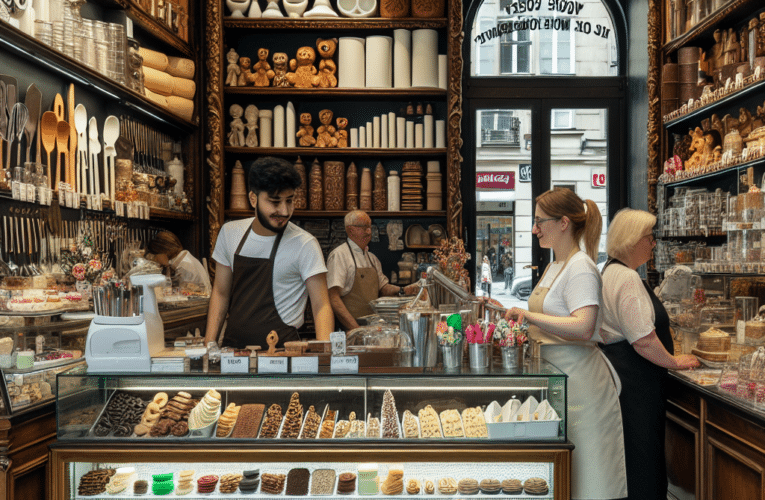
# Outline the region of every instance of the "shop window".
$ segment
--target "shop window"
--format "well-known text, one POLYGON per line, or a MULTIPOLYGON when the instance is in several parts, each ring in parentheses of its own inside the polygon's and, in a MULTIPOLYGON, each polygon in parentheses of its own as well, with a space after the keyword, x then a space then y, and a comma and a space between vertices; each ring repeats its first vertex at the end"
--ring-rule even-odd
POLYGON ((551 128, 554 130, 560 130, 573 129, 573 110, 556 109, 552 110, 551 128))

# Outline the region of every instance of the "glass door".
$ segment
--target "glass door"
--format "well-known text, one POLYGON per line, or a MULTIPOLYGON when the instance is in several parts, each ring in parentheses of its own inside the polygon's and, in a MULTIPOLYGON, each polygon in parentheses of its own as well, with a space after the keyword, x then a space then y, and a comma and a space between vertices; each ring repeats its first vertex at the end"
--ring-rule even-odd
POLYGON ((475 295, 489 296, 507 307, 527 307, 527 299, 545 267, 552 259, 551 251, 540 249, 532 230, 534 200, 539 194, 556 187, 568 187, 583 199, 590 199, 596 202, 603 218, 603 225, 598 263, 604 262, 608 217, 621 205, 623 184, 618 167, 620 163, 618 148, 608 146, 618 143, 622 130, 614 118, 618 113, 618 100, 577 100, 578 107, 563 107, 572 100, 540 99, 482 99, 473 101, 470 115, 475 126, 469 141, 474 142, 475 190, 475 214, 467 225, 468 241, 472 243, 475 257, 475 295), (488 272, 483 268, 484 257, 488 258, 488 272))

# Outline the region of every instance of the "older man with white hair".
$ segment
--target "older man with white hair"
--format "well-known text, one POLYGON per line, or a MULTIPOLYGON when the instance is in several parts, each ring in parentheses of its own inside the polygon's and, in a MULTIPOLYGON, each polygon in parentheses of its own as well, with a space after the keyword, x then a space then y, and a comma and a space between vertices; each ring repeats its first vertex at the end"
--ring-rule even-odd
POLYGON ((349 331, 359 326, 357 319, 374 313, 369 303, 381 296, 412 295, 417 293, 419 286, 414 284, 403 287, 390 284, 382 269, 379 259, 368 251, 368 245, 371 240, 371 219, 365 211, 355 210, 348 213, 344 218, 346 232, 348 237, 346 242, 340 245, 331 252, 327 260, 329 297, 332 308, 338 321, 349 331))

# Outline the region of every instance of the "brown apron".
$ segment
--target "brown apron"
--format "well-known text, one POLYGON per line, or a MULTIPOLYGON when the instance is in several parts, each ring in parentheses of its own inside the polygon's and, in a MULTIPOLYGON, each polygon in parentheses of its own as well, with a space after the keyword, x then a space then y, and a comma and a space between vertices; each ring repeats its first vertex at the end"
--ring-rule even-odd
MULTIPOLYGON (((568 375, 567 384, 567 437, 575 446, 572 458, 572 498, 590 498, 595 499, 622 498, 627 496, 627 489, 624 456, 623 429, 617 390, 610 365, 594 341, 571 341, 543 332, 537 327, 529 325, 529 337, 542 342, 541 356, 568 375)), ((550 288, 537 285, 528 301, 529 311, 543 313, 543 303, 550 288)), ((559 274, 563 272, 569 260, 580 250, 576 247, 567 258, 559 274)), ((548 267, 539 283, 543 283, 548 267)))
POLYGON ((283 322, 279 314, 274 301, 273 278, 274 261, 283 233, 277 233, 269 259, 245 257, 239 254, 252 228, 251 227, 245 232, 235 252, 233 270, 233 282, 226 329, 222 344, 226 347, 243 348, 249 345, 259 345, 263 348, 267 348, 266 337, 273 329, 279 336, 277 347, 282 347, 285 341, 300 340, 296 328, 283 322))
POLYGON ((369 315, 374 313, 368 302, 379 298, 379 282, 377 270, 372 266, 360 268, 357 264, 353 251, 348 242, 346 242, 354 262, 355 270, 355 275, 353 285, 349 293, 340 298, 347 309, 354 319, 369 315))

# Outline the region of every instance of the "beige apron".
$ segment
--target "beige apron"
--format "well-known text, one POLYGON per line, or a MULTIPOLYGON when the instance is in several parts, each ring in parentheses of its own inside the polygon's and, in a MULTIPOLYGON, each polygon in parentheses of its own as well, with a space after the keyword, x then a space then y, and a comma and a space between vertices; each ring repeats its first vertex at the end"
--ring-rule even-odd
POLYGON ((346 242, 354 262, 355 270, 355 275, 352 288, 349 293, 340 298, 347 309, 354 319, 369 315, 374 313, 368 302, 379 298, 379 281, 376 269, 368 261, 369 267, 358 267, 353 251, 349 243, 346 242))
MULTIPOLYGON (((613 499, 627 497, 627 490, 622 420, 617 391, 611 372, 605 358, 594 341, 569 341, 541 331, 538 327, 530 326, 529 337, 542 342, 541 356, 567 374, 567 437, 575 446, 572 463, 572 499, 613 499)), ((544 313, 545 298, 557 279, 553 279, 549 287, 541 287, 549 265, 539 283, 530 296, 528 303, 530 312, 544 313)), ((562 273, 569 261, 579 250, 575 249, 567 258, 558 274, 562 273)))

